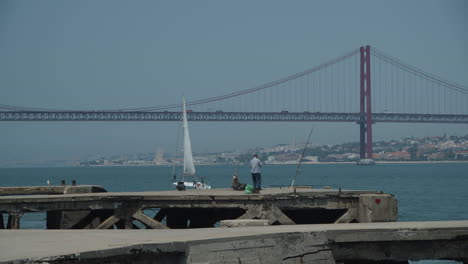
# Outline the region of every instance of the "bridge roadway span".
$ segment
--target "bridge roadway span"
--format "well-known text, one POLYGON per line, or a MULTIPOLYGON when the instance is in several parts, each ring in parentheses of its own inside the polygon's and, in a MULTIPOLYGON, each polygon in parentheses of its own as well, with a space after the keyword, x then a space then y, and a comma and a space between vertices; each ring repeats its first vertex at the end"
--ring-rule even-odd
POLYGON ((407 222, 348 224, 334 224, 223 228, 213 228, 173 230, 0 230, 0 263, 186 263, 334 263, 384 263, 404 263, 408 260, 435 259, 442 259, 462 261, 468 264, 468 221, 443 221, 439 222, 407 222))
MULTIPOLYGON (((0 111, 0 121, 181 121, 181 112, 138 112, 134 111, 130 112, 107 111, 63 111, 59 112, 39 111, 0 111)), ((188 121, 267 121, 314 122, 361 122, 365 121, 365 116, 358 113, 332 113, 310 112, 219 112, 188 112, 188 121)), ((468 115, 444 114, 420 114, 398 113, 372 113, 372 122, 428 123, 468 123, 468 115)))

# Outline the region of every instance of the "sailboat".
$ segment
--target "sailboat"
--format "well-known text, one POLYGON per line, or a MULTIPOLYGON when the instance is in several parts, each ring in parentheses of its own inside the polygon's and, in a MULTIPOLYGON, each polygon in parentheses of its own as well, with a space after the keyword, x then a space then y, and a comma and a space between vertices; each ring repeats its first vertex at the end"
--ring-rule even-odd
POLYGON ((185 98, 183 96, 182 113, 183 139, 183 148, 184 156, 183 171, 182 178, 178 179, 175 173, 175 169, 173 172, 173 184, 177 186, 177 188, 185 189, 185 187, 199 189, 211 189, 211 186, 205 182, 204 178, 196 175, 195 167, 194 165, 191 144, 189 133, 187 118, 187 114, 185 102, 185 98))

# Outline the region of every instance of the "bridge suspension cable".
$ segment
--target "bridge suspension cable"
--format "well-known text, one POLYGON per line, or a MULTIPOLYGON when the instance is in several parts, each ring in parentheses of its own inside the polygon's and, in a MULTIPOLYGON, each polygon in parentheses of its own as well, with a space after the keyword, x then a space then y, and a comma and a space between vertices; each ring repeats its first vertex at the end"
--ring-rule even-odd
POLYGON ((62 111, 64 110, 57 109, 39 108, 24 107, 18 106, 14 106, 10 105, 0 104, 0 109, 4 110, 17 111, 40 111, 51 112, 58 111, 62 111))
MULTIPOLYGON (((318 71, 322 69, 330 66, 340 62, 358 53, 360 49, 356 49, 335 59, 329 61, 302 72, 285 77, 276 81, 271 82, 252 88, 236 92, 230 94, 213 97, 208 98, 194 101, 187 102, 186 105, 190 106, 212 102, 230 98, 239 96, 262 90, 278 85, 282 84, 287 82, 304 76, 318 71)), ((152 107, 134 108, 120 109, 118 110, 127 111, 150 111, 165 110, 180 107, 180 104, 171 104, 169 105, 158 106, 152 107)))
POLYGON ((441 85, 447 88, 460 92, 468 94, 468 88, 454 82, 449 81, 417 68, 391 56, 387 55, 383 52, 377 49, 372 47, 371 50, 372 50, 371 54, 376 57, 401 69, 416 75, 427 80, 432 81, 441 85))
MULTIPOLYGON (((243 90, 228 94, 219 96, 202 99, 200 100, 190 101, 186 103, 187 106, 191 106, 203 104, 218 101, 235 97, 259 91, 288 82, 318 71, 343 61, 355 55, 359 52, 358 48, 339 57, 309 69, 302 72, 291 75, 281 79, 248 89, 243 90)), ((181 107, 180 102, 175 104, 171 104, 159 106, 155 106, 135 108, 127 108, 108 110, 98 110, 96 111, 111 112, 134 112, 159 111, 172 109, 181 107)), ((3 109, 15 111, 34 111, 57 112, 63 112, 67 111, 74 112, 78 112, 81 110, 63 110, 57 109, 35 108, 31 108, 18 106, 4 105, 0 105, 0 109, 3 109)))

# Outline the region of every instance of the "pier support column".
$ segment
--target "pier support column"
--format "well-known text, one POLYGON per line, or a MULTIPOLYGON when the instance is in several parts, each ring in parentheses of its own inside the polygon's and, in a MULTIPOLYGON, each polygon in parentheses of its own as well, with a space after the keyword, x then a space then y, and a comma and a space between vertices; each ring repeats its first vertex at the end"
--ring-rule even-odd
MULTIPOLYGON (((54 214, 51 215, 51 220, 53 224, 54 218, 56 219, 58 225, 57 229, 70 229, 76 226, 83 226, 82 219, 93 216, 93 210, 84 210, 82 211, 64 211, 54 216, 54 214)), ((72 194, 87 193, 106 192, 106 190, 102 188, 95 186, 90 187, 92 188, 84 188, 79 186, 75 186, 66 186, 64 189, 64 194, 72 194)), ((90 223, 95 219, 91 219, 88 224, 88 228, 94 228, 99 225, 99 221, 94 221, 94 223, 90 223)), ((48 215, 48 225, 49 223, 49 213, 48 215)))
POLYGON ((392 222, 397 221, 397 215, 398 211, 397 206, 397 202, 393 195, 386 194, 361 194, 359 197, 358 221, 361 223, 378 222, 392 222))
POLYGON ((3 215, 4 214, 0 212, 0 229, 5 229, 3 215))
POLYGON ((20 213, 10 213, 8 218, 7 229, 20 229, 20 221, 22 214, 20 213))

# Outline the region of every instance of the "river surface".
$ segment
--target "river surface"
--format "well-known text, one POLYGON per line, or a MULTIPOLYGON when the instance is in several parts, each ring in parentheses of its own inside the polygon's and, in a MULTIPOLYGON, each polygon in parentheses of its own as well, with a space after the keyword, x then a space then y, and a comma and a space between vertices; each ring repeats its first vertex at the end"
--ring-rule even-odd
MULTIPOLYGON (((328 187, 357 190, 376 190, 395 195, 398 201, 398 221, 467 220, 468 220, 468 163, 452 164, 440 164, 379 164, 375 166, 359 166, 352 164, 333 164, 303 165, 296 181, 296 185, 310 185, 316 188, 328 187)), ((79 184, 102 185, 109 191, 127 192, 134 191, 148 191, 173 189, 170 183, 171 167, 67 167, 65 168, 0 168, 0 186, 22 186, 45 185, 48 179, 54 184, 59 184, 61 180, 66 180, 67 184, 76 179, 79 184)), ((197 174, 206 177, 214 188, 226 188, 230 187, 233 172, 237 170, 242 183, 251 183, 251 178, 247 166, 197 166, 197 174)), ((297 165, 265 165, 262 170, 262 187, 286 186, 291 184, 292 177, 296 174, 297 165)), ((26 214, 21 221, 21 228, 45 228, 45 214, 26 214)), ((433 263, 455 263, 453 262, 429 262, 433 263)))

